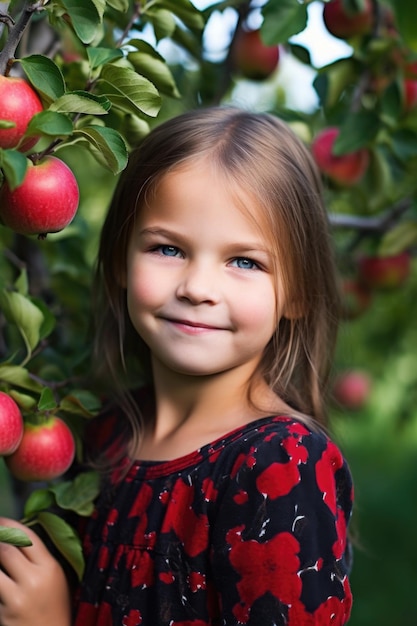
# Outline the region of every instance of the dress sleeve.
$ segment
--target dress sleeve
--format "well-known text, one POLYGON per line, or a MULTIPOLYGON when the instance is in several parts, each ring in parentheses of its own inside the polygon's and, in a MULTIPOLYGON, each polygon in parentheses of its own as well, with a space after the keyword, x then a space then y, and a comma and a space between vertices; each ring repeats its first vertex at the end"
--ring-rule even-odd
POLYGON ((287 422, 284 429, 266 433, 237 458, 223 491, 220 495, 212 539, 211 555, 214 578, 222 609, 223 623, 228 626, 244 624, 251 626, 342 626, 348 621, 352 600, 348 578, 349 568, 347 529, 352 503, 352 484, 350 472, 337 446, 323 434, 309 431, 302 423, 287 422))

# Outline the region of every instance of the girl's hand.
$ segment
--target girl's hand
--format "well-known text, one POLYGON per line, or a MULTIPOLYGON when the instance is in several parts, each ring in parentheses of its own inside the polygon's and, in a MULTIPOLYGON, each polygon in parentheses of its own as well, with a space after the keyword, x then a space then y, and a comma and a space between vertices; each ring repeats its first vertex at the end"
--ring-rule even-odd
POLYGON ((43 626, 47 625, 60 626, 71 626, 71 616, 70 593, 66 577, 60 565, 48 550, 36 533, 16 521, 9 519, 0 518, 0 525, 19 528, 27 533, 33 544, 32 546, 21 548, 5 543, 0 543, 0 622, 1 626, 43 626))

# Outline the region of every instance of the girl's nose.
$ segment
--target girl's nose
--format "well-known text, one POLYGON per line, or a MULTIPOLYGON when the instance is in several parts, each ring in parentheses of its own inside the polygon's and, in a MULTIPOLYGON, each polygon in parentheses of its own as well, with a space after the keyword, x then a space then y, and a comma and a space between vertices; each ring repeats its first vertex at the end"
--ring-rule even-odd
POLYGON ((192 264, 186 268, 177 286, 176 293, 178 299, 183 300, 187 300, 193 304, 207 303, 214 304, 219 301, 219 277, 215 275, 215 271, 211 267, 207 266, 192 264))

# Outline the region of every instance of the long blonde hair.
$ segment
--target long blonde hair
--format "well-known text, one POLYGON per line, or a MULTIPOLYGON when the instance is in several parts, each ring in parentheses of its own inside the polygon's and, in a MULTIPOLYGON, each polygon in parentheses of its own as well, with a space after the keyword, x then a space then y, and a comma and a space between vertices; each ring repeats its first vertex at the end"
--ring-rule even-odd
POLYGON ((147 363, 149 355, 146 347, 131 326, 126 305, 126 292, 121 279, 126 270, 126 253, 135 218, 161 178, 169 171, 203 156, 212 160, 233 184, 234 189, 240 187, 255 198, 263 210, 268 233, 287 299, 291 302, 295 313, 279 322, 274 336, 266 348, 260 367, 261 372, 272 389, 295 410, 310 416, 323 425, 326 420, 326 390, 336 337, 340 307, 334 258, 323 199, 320 176, 308 150, 285 123, 271 114, 248 112, 237 108, 220 106, 190 111, 157 126, 132 153, 127 167, 120 177, 102 229, 96 274, 95 341, 98 373, 110 384, 130 419, 132 431, 137 437, 139 428, 137 408, 129 392, 131 367, 142 366, 141 373, 134 369, 136 383, 138 374, 145 380, 150 373, 147 363))

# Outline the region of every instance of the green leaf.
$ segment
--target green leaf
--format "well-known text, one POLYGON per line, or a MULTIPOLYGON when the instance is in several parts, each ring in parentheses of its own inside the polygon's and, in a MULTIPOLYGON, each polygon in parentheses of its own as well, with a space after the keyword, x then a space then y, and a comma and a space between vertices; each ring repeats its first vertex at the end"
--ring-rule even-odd
POLYGON ((94 115, 105 115, 111 107, 111 104, 105 96, 97 96, 87 92, 77 91, 72 92, 68 92, 60 98, 55 101, 50 107, 50 111, 55 111, 63 113, 80 113, 94 115))
POLYGON ((138 52, 130 52, 127 57, 137 72, 150 80, 157 88, 161 92, 172 97, 180 97, 174 78, 168 66, 163 58, 148 43, 141 40, 131 40, 128 44, 133 45, 137 48, 138 52))
POLYGON ((395 155, 400 159, 405 162, 409 159, 417 156, 417 133, 407 129, 396 129, 390 136, 390 142, 395 155))
POLYGON ((103 67, 98 84, 101 90, 118 109, 136 114, 143 113, 151 117, 155 117, 159 112, 161 105, 161 98, 155 86, 146 78, 138 75, 133 69, 108 64, 103 67))
POLYGON ((56 408, 57 404, 53 393, 51 389, 46 386, 42 391, 37 407, 39 411, 50 411, 56 408))
POLYGON ((305 47, 298 44, 289 44, 290 51, 294 57, 302 63, 311 66, 311 58, 310 51, 305 47))
POLYGON ((16 365, 2 364, 0 367, 0 380, 10 384, 18 386, 30 391, 41 392, 43 388, 43 386, 32 378, 31 377, 29 371, 24 367, 16 365))
POLYGON ((406 0, 389 0, 395 15, 396 26, 400 32, 404 41, 411 50, 417 51, 417 32, 415 26, 417 22, 417 3, 406 0))
POLYGON ((16 324, 24 340, 27 350, 29 356, 33 350, 38 344, 40 337, 40 329, 44 320, 43 312, 28 298, 17 292, 10 291, 3 289, 0 293, 0 305, 8 321, 16 324))
POLYGON ((107 0, 107 4, 111 7, 118 11, 122 12, 126 12, 128 10, 129 6, 129 0, 107 0))
POLYGON ((72 25, 78 37, 83 43, 88 44, 92 42, 96 35, 96 32, 102 21, 96 5, 92 0, 61 0, 67 11, 71 19, 72 25))
POLYGON ((29 163, 27 158, 22 154, 15 150, 0 150, 0 166, 3 171, 9 187, 12 190, 21 185, 24 179, 27 169, 29 163))
POLYGON ((262 9, 264 20, 261 27, 261 31, 262 37, 266 45, 272 45, 286 42, 292 36, 299 33, 304 30, 307 24, 307 4, 298 0, 281 0, 278 2, 269 2, 264 5, 262 9))
POLYGON ((313 85, 320 99, 321 104, 325 107, 331 108, 335 105, 346 88, 357 80, 357 76, 354 61, 350 58, 338 60, 322 68, 321 68, 313 82, 313 85))
POLYGON ((39 332, 40 340, 41 340, 48 336, 54 329, 56 325, 56 318, 47 305, 45 301, 39 298, 34 297, 30 297, 30 299, 42 312, 44 319, 39 332))
POLYGON ((54 496, 48 488, 41 488, 31 492, 26 500, 23 513, 25 520, 29 520, 39 513, 40 511, 45 510, 49 508, 54 504, 55 500, 54 496))
POLYGON ((62 96, 65 92, 65 82, 60 68, 50 59, 42 55, 32 55, 19 60, 29 80, 36 90, 42 95, 45 100, 49 103, 62 96))
POLYGON ((73 568, 79 579, 81 579, 85 566, 80 538, 73 528, 62 519, 53 513, 47 512, 40 512, 36 518, 38 522, 48 534, 53 543, 73 568))
POLYGON ((29 123, 27 133, 34 135, 41 134, 53 137, 70 136, 73 131, 73 124, 67 115, 50 110, 46 110, 34 116, 29 123))
POLYGON ((63 509, 71 510, 82 516, 88 516, 92 514, 94 507, 94 501, 98 496, 100 489, 100 478, 98 472, 92 471, 79 474, 73 481, 65 481, 52 486, 51 489, 55 496, 57 505, 63 509))
MULTIPOLYGON (((175 15, 190 29, 201 30, 204 28, 204 20, 202 15, 189 0, 156 0, 155 4, 156 6, 161 5, 163 9, 171 11, 175 15)), ((146 5, 143 12, 146 16, 146 5)))
POLYGON ((126 167, 128 156, 127 147, 121 135, 115 129, 103 127, 96 125, 92 125, 78 129, 74 132, 74 136, 80 136, 86 139, 99 154, 103 158, 106 166, 116 175, 126 167))
POLYGON ((334 144, 333 151, 335 155, 340 155, 355 151, 368 145, 375 139, 380 127, 380 122, 378 117, 373 111, 361 111, 361 112, 348 114, 344 122, 340 128, 340 133, 334 144))
POLYGON ((21 268, 18 276, 14 283, 14 286, 17 291, 21 294, 25 296, 28 294, 29 283, 28 282, 28 276, 27 269, 25 268, 21 268))
POLYGON ((378 253, 382 256, 390 256, 398 254, 417 245, 417 222, 412 220, 404 220, 396 225, 385 234, 378 248, 378 253))
POLYGON ((87 53, 90 65, 93 70, 105 64, 121 58, 123 57, 123 52, 119 49, 109 48, 91 47, 87 47, 87 53))
POLYGON ((153 26, 156 39, 158 41, 166 37, 170 37, 175 31, 176 24, 175 23, 175 19, 171 12, 165 9, 149 9, 147 12, 147 16, 149 20, 153 26))
POLYGON ((19 529, 6 526, 0 526, 0 542, 11 544, 20 547, 27 547, 32 545, 32 542, 29 538, 25 532, 19 529))
POLYGON ((16 402, 19 406, 21 408, 27 411, 30 411, 36 408, 36 399, 29 395, 18 391, 15 389, 9 389, 8 393, 16 402))
POLYGON ((67 412, 82 415, 86 417, 93 417, 101 407, 101 403, 97 396, 86 390, 72 390, 71 394, 67 395, 61 400, 60 407, 61 410, 67 412))

